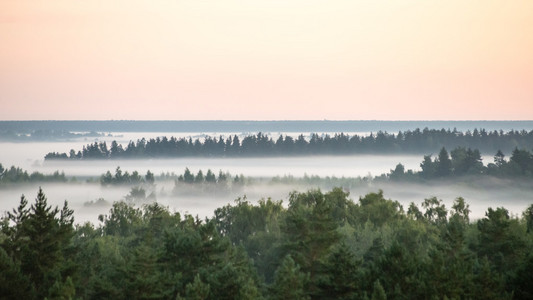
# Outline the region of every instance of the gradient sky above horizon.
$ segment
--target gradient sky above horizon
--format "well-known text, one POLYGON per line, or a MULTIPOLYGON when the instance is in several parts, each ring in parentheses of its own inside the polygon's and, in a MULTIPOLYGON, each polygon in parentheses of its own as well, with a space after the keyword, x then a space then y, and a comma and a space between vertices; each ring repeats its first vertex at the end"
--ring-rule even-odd
POLYGON ((533 1, 448 0, 444 1, 371 0, 190 0, 0 0, 0 120, 90 119, 189 120, 493 120, 533 120, 533 1))

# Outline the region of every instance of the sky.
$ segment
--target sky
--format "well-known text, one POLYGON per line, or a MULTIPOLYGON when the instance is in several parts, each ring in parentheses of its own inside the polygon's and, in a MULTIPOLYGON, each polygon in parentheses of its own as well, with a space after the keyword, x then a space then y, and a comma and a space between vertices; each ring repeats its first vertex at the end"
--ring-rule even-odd
POLYGON ((0 120, 355 120, 533 120, 533 1, 457 0, 436 1, 418 0, 189 0, 0 0, 0 120))

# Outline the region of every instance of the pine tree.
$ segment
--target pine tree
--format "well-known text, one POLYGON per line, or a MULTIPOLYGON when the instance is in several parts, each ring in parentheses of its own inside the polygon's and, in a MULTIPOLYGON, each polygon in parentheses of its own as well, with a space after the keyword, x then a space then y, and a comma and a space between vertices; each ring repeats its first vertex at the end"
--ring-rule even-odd
POLYGON ((451 175, 452 169, 452 162, 445 148, 443 146, 440 151, 437 160, 436 173, 435 173, 437 177, 445 177, 451 175))
POLYGON ((185 294, 186 295, 182 296, 178 295, 177 300, 204 300, 209 299, 210 289, 210 285, 206 283, 205 283, 201 280, 199 275, 197 274, 193 282, 186 285, 185 294))
POLYGON ((7 233, 8 239, 2 245, 7 249, 6 253, 12 258, 15 266, 20 266, 21 277, 15 271, 15 277, 23 283, 26 277, 32 285, 27 291, 35 291, 35 297, 41 299, 52 296, 60 290, 70 295, 71 288, 67 287, 70 283, 66 280, 77 271, 70 260, 75 251, 71 246, 74 231, 73 224, 73 211, 69 209, 66 201, 61 212, 57 207, 53 208, 48 205, 46 197, 40 187, 35 202, 29 209, 26 208, 27 202, 23 196, 18 209, 8 214, 8 218, 15 224, 11 227, 5 223, 2 227, 2 232, 7 233))
POLYGON ((378 280, 374 283, 374 287, 371 300, 386 300, 387 298, 385 291, 379 280, 378 280))
POLYGON ((283 260, 281 264, 276 271, 273 285, 270 287, 272 300, 282 300, 286 299, 305 300, 310 299, 310 298, 305 289, 309 279, 309 275, 302 272, 299 265, 295 263, 291 256, 287 255, 283 260))
POLYGON ((309 273, 311 283, 309 287, 312 298, 319 292, 318 285, 319 278, 324 274, 321 265, 323 261, 329 253, 330 249, 340 240, 340 235, 337 230, 337 224, 331 215, 331 204, 326 201, 326 197, 318 190, 305 193, 292 193, 290 200, 290 205, 283 229, 286 236, 287 240, 284 246, 287 251, 301 267, 303 272, 309 273))
POLYGON ((357 298, 359 279, 359 274, 358 270, 359 264, 354 255, 345 243, 342 243, 329 257, 324 267, 326 275, 324 277, 320 286, 322 292, 322 296, 326 298, 341 299, 353 299, 357 298))

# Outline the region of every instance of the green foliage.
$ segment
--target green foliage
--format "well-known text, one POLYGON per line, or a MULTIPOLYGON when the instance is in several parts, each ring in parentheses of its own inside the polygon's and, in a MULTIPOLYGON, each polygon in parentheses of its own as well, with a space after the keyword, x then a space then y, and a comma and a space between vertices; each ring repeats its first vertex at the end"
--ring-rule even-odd
POLYGON ((40 298, 51 297, 58 293, 62 295, 71 295, 72 286, 67 279, 76 272, 71 265, 71 240, 74 234, 72 211, 68 207, 66 201, 62 210, 49 206, 46 197, 40 188, 35 201, 28 210, 26 198, 22 197, 18 209, 7 215, 7 219, 2 228, 2 232, 7 236, 1 245, 6 254, 12 259, 11 263, 6 256, 2 257, 2 262, 14 275, 11 280, 15 281, 19 287, 26 285, 30 281, 30 287, 26 287, 26 291, 31 298, 35 297, 40 298))
POLYGON ((87 223, 74 227, 73 212, 66 203, 61 209, 49 206, 41 189, 32 205, 23 196, 17 208, 7 213, 0 224, 0 299, 305 299, 531 299, 531 279, 533 237, 527 231, 530 226, 530 206, 519 219, 511 216, 505 208, 489 209, 485 218, 471 222, 469 216, 470 208, 463 198, 456 198, 449 212, 437 198, 424 199, 421 210, 412 202, 406 214, 396 201, 384 199, 382 191, 362 196, 355 204, 344 190, 337 188, 325 193, 315 190, 290 195, 288 207, 284 207, 281 201, 261 200, 255 203, 242 198, 215 211, 214 217, 203 220, 187 215, 182 216, 157 203, 137 207, 124 202, 115 203, 107 215, 101 215, 99 227, 87 223))
POLYGON ((99 218, 100 222, 104 222, 104 233, 108 235, 117 235, 125 237, 133 234, 133 229, 136 224, 139 223, 141 213, 137 210, 123 202, 115 202, 110 212, 110 216, 104 215, 100 215, 99 218))
POLYGON ((407 299, 407 295, 411 298, 422 298, 420 286, 421 280, 421 262, 418 257, 411 255, 404 246, 394 241, 393 244, 386 250, 378 261, 371 270, 371 275, 367 277, 368 284, 374 282, 378 279, 382 283, 387 295, 392 298, 407 299))
POLYGON ((524 233, 520 227, 516 219, 511 219, 508 211, 504 208, 500 207, 496 209, 489 208, 486 214, 486 218, 481 219, 477 224, 479 232, 479 242, 477 250, 480 257, 488 257, 498 271, 511 270, 517 267, 519 262, 524 254, 525 248, 525 243, 523 239, 524 233))
POLYGON ((403 216, 403 209, 398 201, 388 200, 384 198, 382 189, 377 193, 370 193, 359 199, 359 205, 354 207, 352 215, 354 218, 351 223, 354 224, 361 224, 369 221, 377 226, 381 226, 388 222, 392 222, 395 220, 400 220, 403 216))
POLYGON ((533 285, 531 284, 533 281, 533 254, 530 252, 525 260, 518 268, 512 280, 512 285, 515 299, 533 299, 533 285))
POLYGON ((526 221, 527 227, 527 231, 528 233, 532 233, 533 231, 533 204, 532 204, 524 211, 523 216, 523 217, 526 221))
POLYGON ((371 300, 386 300, 387 298, 385 291, 379 280, 377 280, 374 285, 374 290, 373 288, 372 296, 371 300))
POLYGON ((20 271, 20 262, 13 260, 4 249, 0 247, 0 271, 0 285, 1 299, 31 299, 35 297, 33 288, 28 277, 20 271))
POLYGON ((210 293, 210 285, 205 283, 201 280, 199 275, 197 275, 192 283, 189 283, 186 285, 185 294, 183 297, 179 295, 178 295, 177 299, 182 300, 180 299, 186 300, 184 299, 197 300, 207 300, 210 293))
POLYGON ((292 193, 289 200, 289 207, 282 230, 286 238, 284 245, 285 250, 302 269, 303 273, 309 273, 310 278, 309 291, 312 298, 319 294, 318 281, 323 275, 322 263, 327 256, 331 249, 340 239, 340 235, 337 230, 338 225, 332 216, 332 203, 328 201, 328 197, 318 190, 313 190, 306 193, 292 193))
POLYGON ((440 200, 435 197, 430 197, 432 198, 425 199, 423 203, 422 202, 422 207, 426 210, 424 214, 424 219, 434 224, 439 225, 445 224, 447 220, 447 211, 445 206, 442 202, 442 200, 440 200))
POLYGON ((304 300, 311 299, 307 293, 305 288, 309 280, 309 275, 302 272, 298 264, 296 264, 289 254, 282 261, 282 262, 278 269, 276 270, 274 282, 270 288, 271 294, 270 299, 280 300, 287 299, 304 300))
POLYGON ((323 298, 340 299, 353 299, 357 298, 359 290, 359 283, 361 274, 359 269, 360 263, 346 244, 341 243, 329 256, 323 266, 325 275, 320 279, 321 297, 323 298))

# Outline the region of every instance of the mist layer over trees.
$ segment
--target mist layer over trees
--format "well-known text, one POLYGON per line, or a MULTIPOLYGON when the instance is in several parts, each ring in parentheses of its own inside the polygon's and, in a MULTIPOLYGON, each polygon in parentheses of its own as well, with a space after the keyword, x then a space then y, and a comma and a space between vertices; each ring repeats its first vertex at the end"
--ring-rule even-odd
POLYGON ((412 180, 423 179, 427 180, 449 178, 459 178, 467 176, 477 176, 486 175, 504 178, 533 177, 533 155, 530 151, 517 149, 513 150, 509 159, 506 159, 504 154, 499 150, 494 157, 493 161, 485 166, 482 161, 480 150, 460 147, 453 149, 449 155, 447 150, 443 147, 435 158, 430 155, 425 155, 420 165, 422 170, 418 173, 411 170, 405 170, 404 166, 400 163, 388 174, 377 177, 395 180, 412 180))
POLYGON ((110 159, 133 158, 174 157, 240 157, 325 155, 370 154, 428 153, 436 152, 443 147, 450 149, 461 147, 477 149, 483 152, 495 153, 501 151, 508 153, 516 148, 525 149, 533 149, 533 131, 492 131, 488 132, 484 129, 464 132, 453 130, 430 130, 426 128, 392 134, 382 131, 367 136, 349 135, 342 133, 331 136, 327 134, 313 134, 308 138, 301 135, 296 138, 286 135, 281 135, 275 140, 267 135, 261 133, 246 136, 241 139, 236 135, 225 138, 221 136, 217 138, 208 136, 204 139, 165 137, 151 139, 147 140, 143 138, 136 141, 130 141, 126 147, 114 141, 108 146, 106 142, 89 144, 78 150, 73 149, 68 153, 49 152, 44 159, 110 159))
POLYGON ((353 202, 345 191, 337 188, 325 193, 318 190, 291 193, 287 203, 265 198, 254 204, 245 199, 237 199, 234 203, 216 209, 213 217, 202 220, 187 214, 174 213, 157 203, 137 207, 117 201, 108 213, 99 217, 99 224, 74 225, 73 212, 65 201, 62 208, 49 206, 44 191, 39 190, 36 199, 30 204, 23 195, 18 206, 2 218, 0 230, 0 289, 2 296, 11 299, 77 298, 150 299, 451 299, 532 299, 531 270, 533 263, 533 204, 519 216, 513 216, 503 207, 489 208, 482 219, 471 222, 469 205, 463 198, 457 198, 449 209, 437 198, 428 198, 418 205, 414 203, 404 208, 396 201, 384 198, 382 192, 368 194, 353 202))
MULTIPOLYGON (((188 169, 179 174, 125 171, 115 165, 98 171, 101 176, 72 184, 102 191, 120 190, 122 197, 91 198, 80 210, 98 209, 94 216, 111 207, 109 211, 100 215, 96 223, 76 223, 69 202, 53 208, 40 188, 33 204, 22 195, 18 207, 8 212, 0 222, 0 298, 17 299, 126 299, 504 299, 529 299, 533 297, 531 270, 533 266, 533 204, 512 210, 517 199, 530 191, 533 171, 533 131, 471 131, 419 129, 391 134, 384 132, 361 136, 344 134, 299 136, 280 135, 276 140, 265 134, 225 137, 140 139, 127 145, 94 143, 68 153, 50 153, 46 159, 65 159, 67 165, 76 160, 169 157, 232 157, 420 153, 420 171, 407 170, 401 162, 387 174, 357 178, 305 176, 301 177, 250 178, 209 167, 188 169), (222 204, 204 218, 194 217, 196 207, 215 207, 216 195, 231 197, 237 192, 241 195, 259 181, 267 191, 264 195, 274 195, 276 187, 282 184, 293 187, 301 183, 306 188, 291 193, 287 200, 237 198, 232 204, 222 204), (440 184, 455 195, 461 195, 460 186, 471 187, 481 181, 494 187, 488 194, 505 185, 508 189, 494 196, 505 199, 489 208, 476 209, 476 201, 468 202, 460 197, 432 197, 440 184), (375 192, 380 187, 402 186, 408 197, 387 199, 382 192, 359 193, 355 201, 349 198, 349 189, 362 185, 375 192), (193 204, 187 208, 191 213, 179 213, 157 202, 163 199, 181 200, 190 196, 193 204), (491 162, 483 164, 481 152, 495 154, 491 162), (523 192, 513 196, 513 188, 523 192), (327 193, 318 189, 327 185, 327 193), (445 203, 441 198, 456 200, 445 203)), ((0 164, 0 187, 23 183, 72 181, 60 171, 52 174, 29 173, 17 167, 5 168, 0 164)), ((59 199, 72 197, 61 183, 59 199)))

